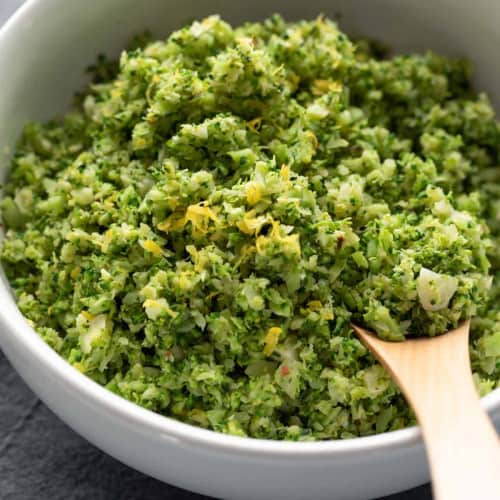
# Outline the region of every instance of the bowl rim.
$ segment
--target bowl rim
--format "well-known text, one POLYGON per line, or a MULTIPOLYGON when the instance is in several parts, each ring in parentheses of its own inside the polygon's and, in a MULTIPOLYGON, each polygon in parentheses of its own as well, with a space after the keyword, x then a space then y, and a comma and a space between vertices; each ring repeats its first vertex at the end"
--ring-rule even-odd
MULTIPOLYGON (((417 426, 378 434, 348 439, 297 442, 233 436, 187 424, 144 408, 117 395, 92 380, 74 368, 48 345, 41 338, 29 324, 15 304, 8 286, 0 278, 0 332, 0 347, 7 340, 15 351, 22 350, 23 354, 55 377, 79 398, 91 401, 114 416, 148 431, 157 432, 168 440, 176 441, 186 445, 201 446, 220 452, 244 454, 250 456, 261 456, 264 452, 268 458, 279 457, 280 459, 299 460, 316 457, 344 458, 356 455, 418 446, 422 446, 421 432, 417 426)), ((0 47, 7 38, 32 16, 37 17, 37 10, 47 6, 47 0, 27 0, 11 16, 0 29, 0 47)), ((500 409, 500 387, 481 399, 482 406, 489 412, 500 409)))

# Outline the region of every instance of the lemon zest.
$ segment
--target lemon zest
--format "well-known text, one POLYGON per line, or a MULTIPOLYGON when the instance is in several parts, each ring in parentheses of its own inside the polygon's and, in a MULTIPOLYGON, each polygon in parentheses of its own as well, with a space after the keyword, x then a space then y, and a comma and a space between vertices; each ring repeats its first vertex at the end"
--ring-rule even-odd
POLYGON ((281 166, 280 173, 280 174, 283 180, 288 181, 290 178, 290 168, 288 165, 284 164, 281 166))
POLYGON ((254 205, 258 203, 262 198, 262 188, 260 184, 253 182, 249 184, 247 189, 246 196, 247 201, 250 205, 254 205))
POLYGON ((250 235, 258 234, 262 228, 266 223, 270 221, 270 217, 267 215, 255 216, 256 214, 255 210, 250 210, 244 214, 243 219, 237 222, 236 224, 239 230, 244 233, 250 235))
POLYGON ((162 248, 155 242, 151 240, 147 240, 143 241, 141 246, 147 251, 155 255, 156 256, 160 256, 164 253, 163 252, 162 248))
POLYGON ((278 343, 279 338, 282 332, 282 328, 278 327, 271 327, 268 331, 265 338, 265 345, 263 351, 263 355, 269 356, 273 353, 278 343))
POLYGON ((272 229, 269 236, 258 236, 256 240, 256 247, 259 254, 263 253, 268 245, 274 242, 278 243, 286 249, 288 254, 299 256, 301 255, 301 249, 299 241, 299 235, 297 234, 286 235, 286 236, 281 235, 280 225, 278 221, 272 221, 272 229))
POLYGON ((168 232, 169 231, 177 231, 184 228, 187 223, 190 222, 193 228, 193 233, 200 235, 206 234, 208 230, 210 220, 216 224, 220 224, 220 220, 215 212, 209 207, 205 201, 203 201, 197 204, 188 205, 185 215, 179 218, 179 214, 174 214, 162 222, 157 225, 158 229, 168 232))

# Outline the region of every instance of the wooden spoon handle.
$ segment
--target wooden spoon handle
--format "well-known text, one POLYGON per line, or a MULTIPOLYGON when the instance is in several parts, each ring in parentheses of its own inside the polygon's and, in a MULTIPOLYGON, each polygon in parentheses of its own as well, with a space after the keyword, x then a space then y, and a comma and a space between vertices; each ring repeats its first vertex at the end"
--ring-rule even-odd
POLYGON ((361 335, 364 340, 392 374, 414 410, 419 421, 427 449, 433 482, 434 493, 437 500, 500 500, 500 443, 494 427, 481 406, 474 384, 469 361, 468 338, 469 323, 438 338, 409 340, 401 344, 383 342, 372 336, 361 335))
POLYGON ((417 414, 426 443, 436 500, 470 500, 475 499, 500 500, 500 448, 496 432, 487 416, 481 407, 471 378, 471 382, 463 382, 459 388, 452 389, 443 394, 443 399, 439 402, 431 402, 428 397, 417 396, 419 400, 415 407, 420 409, 417 414))

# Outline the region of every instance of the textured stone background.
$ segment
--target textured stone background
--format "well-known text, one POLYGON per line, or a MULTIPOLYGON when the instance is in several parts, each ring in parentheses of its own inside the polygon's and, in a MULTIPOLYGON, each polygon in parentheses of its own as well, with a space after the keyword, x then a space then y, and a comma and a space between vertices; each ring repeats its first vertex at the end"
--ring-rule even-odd
MULTIPOLYGON (((205 498, 159 482, 129 468, 103 453, 72 431, 61 421, 31 392, 12 368, 0 350, 0 500, 168 500, 201 500, 205 498)), ((426 486, 391 497, 384 500, 431 500, 430 488, 426 486)), ((0 26, 4 21, 24 0, 0 0, 0 26)))

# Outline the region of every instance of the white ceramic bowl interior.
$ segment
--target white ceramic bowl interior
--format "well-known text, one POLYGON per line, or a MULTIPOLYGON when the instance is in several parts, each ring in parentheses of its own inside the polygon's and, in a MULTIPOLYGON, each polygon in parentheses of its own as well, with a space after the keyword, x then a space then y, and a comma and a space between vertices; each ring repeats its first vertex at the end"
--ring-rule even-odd
MULTIPOLYGON (((111 394, 76 371, 44 344, 19 313, 12 299, 6 281, 0 281, 0 345, 18 372, 47 405, 74 429, 103 450, 131 466, 164 481, 208 495, 234 499, 368 499, 409 488, 427 481, 428 473, 419 432, 416 428, 351 440, 310 443, 279 442, 238 438, 195 428, 155 414, 111 394)), ((161 37, 190 20, 217 12, 232 23, 261 19, 275 12, 281 13, 288 19, 310 18, 322 13, 333 17, 341 14, 341 27, 351 33, 369 35, 384 40, 402 52, 433 49, 447 54, 465 56, 474 61, 477 87, 489 93, 496 107, 500 109, 500 66, 498 56, 500 45, 500 2, 496 0, 435 0, 431 1, 395 0, 252 0, 182 0, 31 0, 0 30, 0 177, 5 178, 11 153, 22 126, 27 120, 46 119, 67 109, 73 92, 82 87, 84 70, 100 51, 116 55, 131 35, 148 28, 161 37)), ((482 400, 500 426, 500 389, 482 400)))

